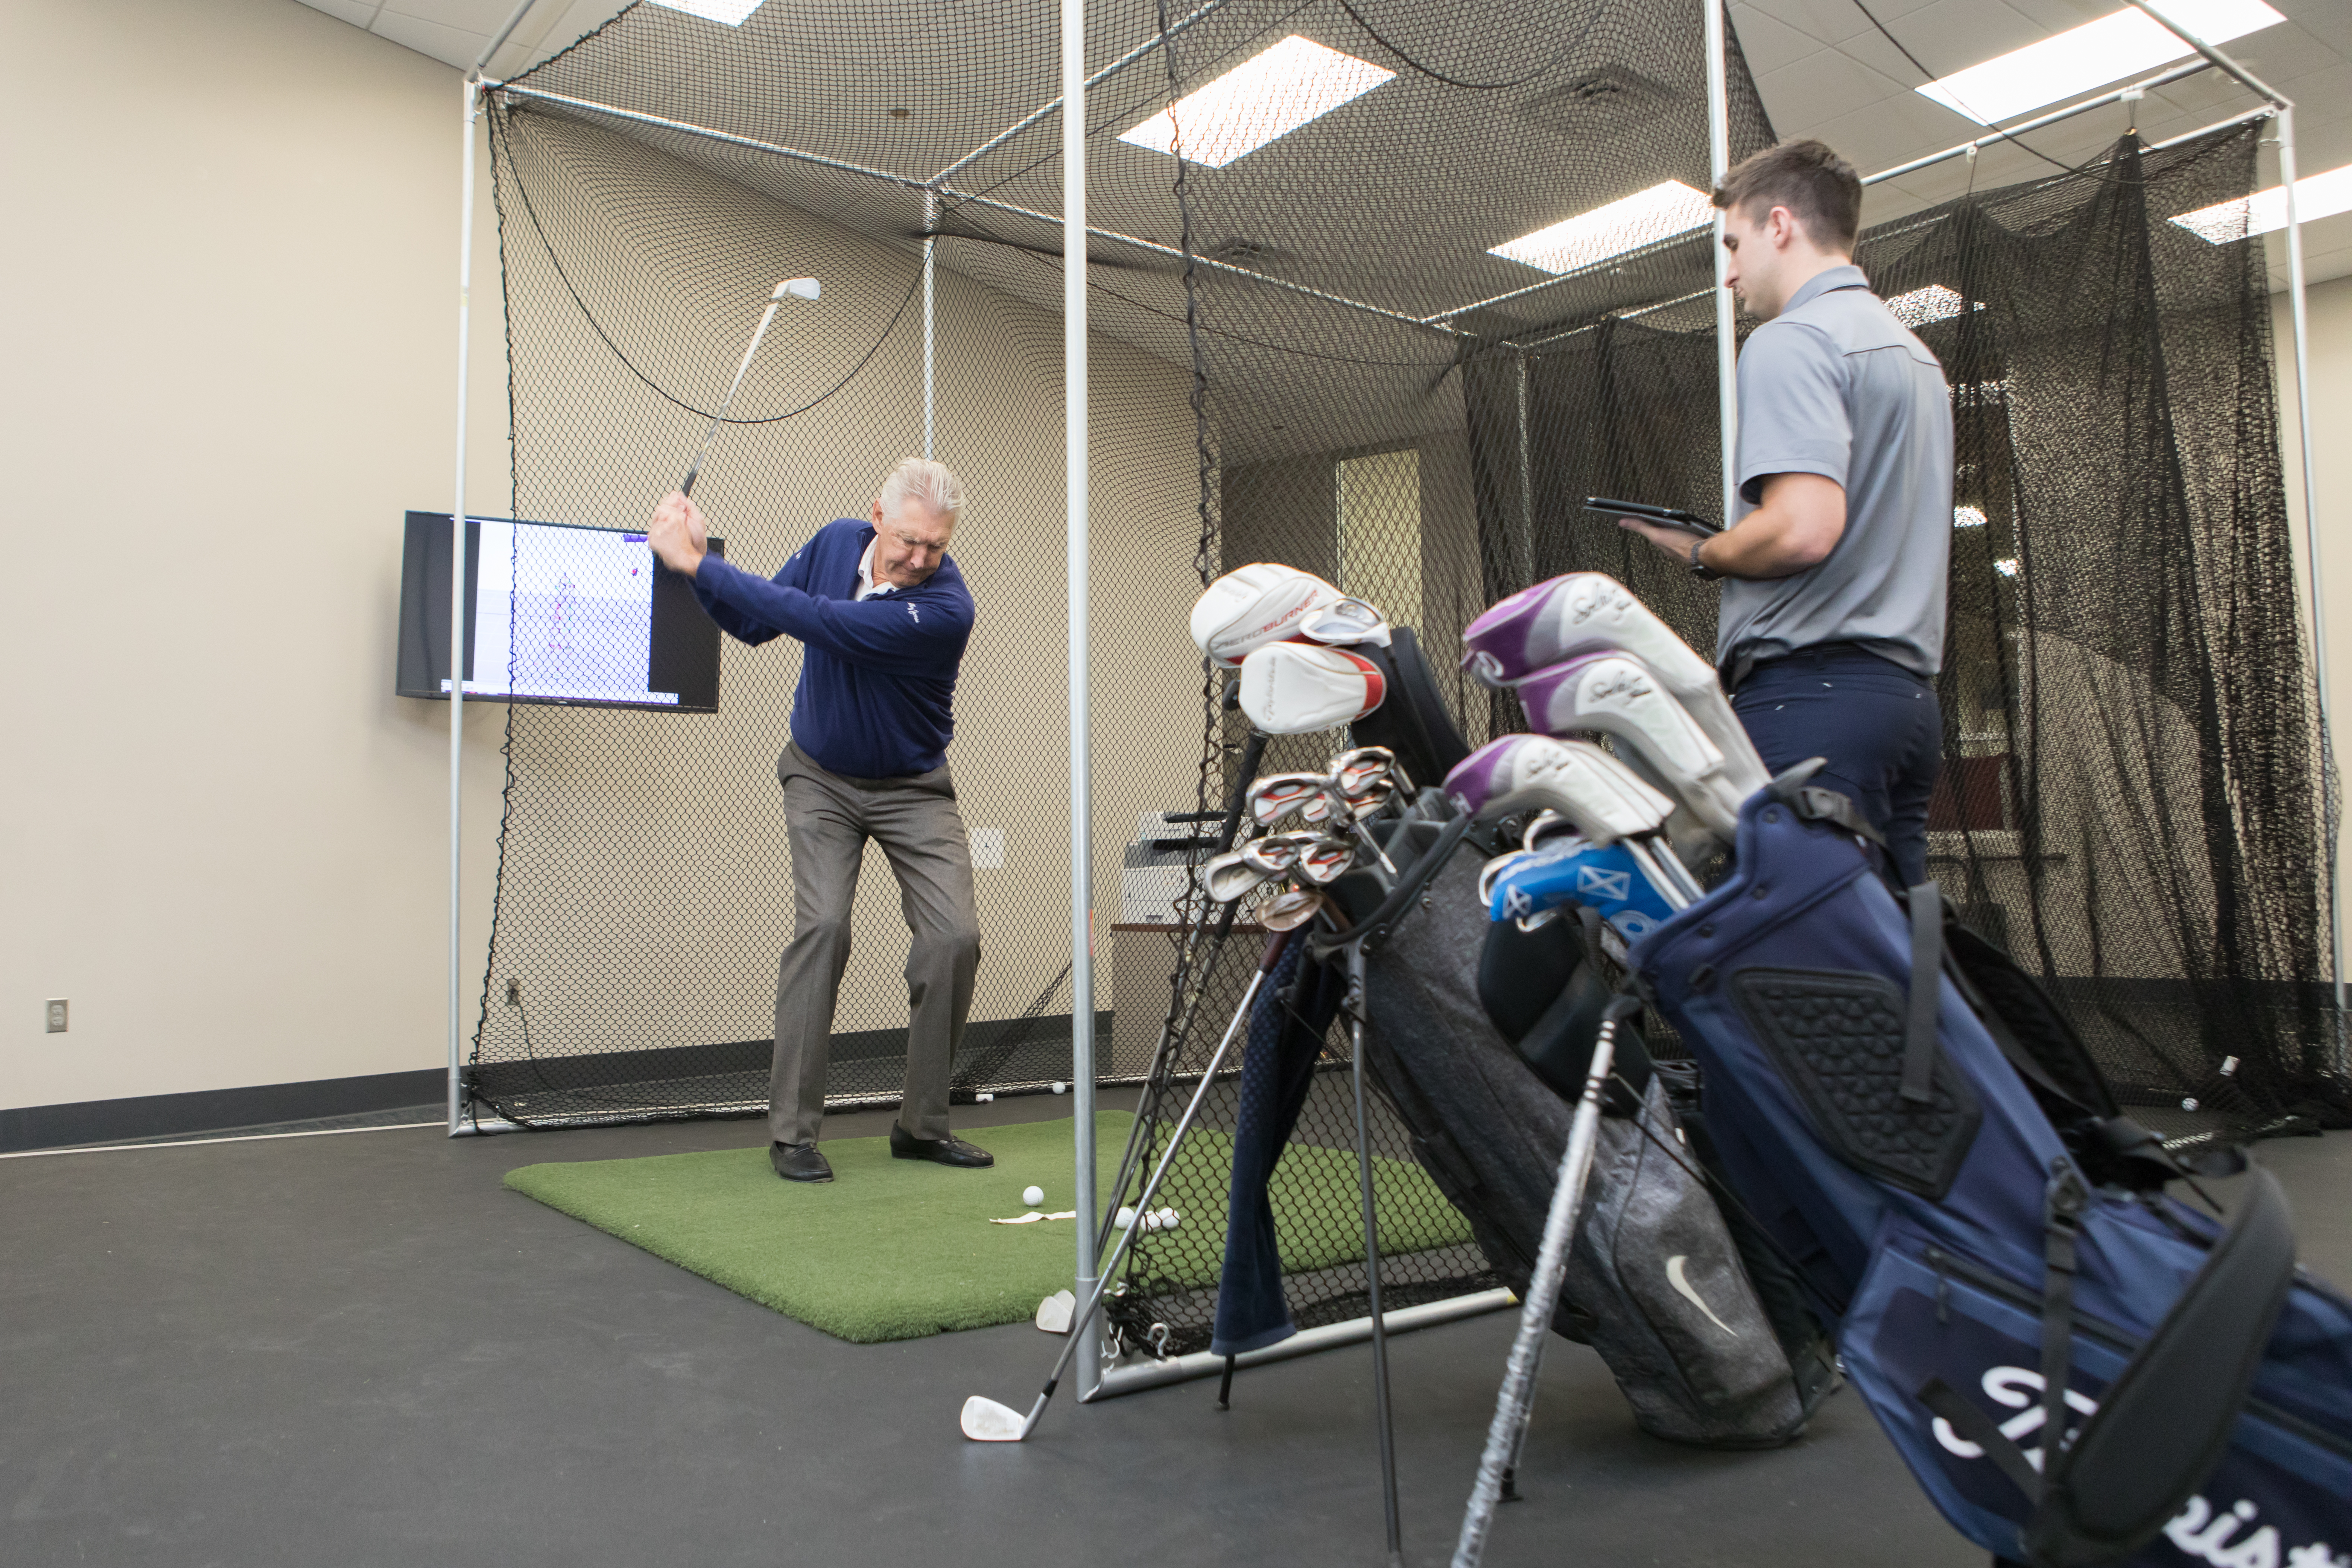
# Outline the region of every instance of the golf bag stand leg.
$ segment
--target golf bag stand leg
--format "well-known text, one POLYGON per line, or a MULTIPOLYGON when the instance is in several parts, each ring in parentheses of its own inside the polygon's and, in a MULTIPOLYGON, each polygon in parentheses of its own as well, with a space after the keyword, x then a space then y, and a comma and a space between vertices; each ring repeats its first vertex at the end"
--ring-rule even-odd
POLYGON ((1589 1072, 1570 1128, 1536 1263, 1476 1478, 1452 1561, 1452 1568, 1478 1568, 1507 1468, 1514 1467, 1531 1411, 1535 1376, 1557 1308, 1596 1150, 1602 1093, 1613 1066, 1614 1038, 1622 1019, 1639 1004, 1622 995, 1604 1012, 1589 1072))
POLYGON ((1381 1478, 1388 1568, 1402 1568, 1401 1526, 1385 1325, 1381 1297, 1381 1266, 1368 1123, 1364 1036, 1365 964, 1362 944, 1357 942, 1348 948, 1349 969, 1346 1010, 1349 1019, 1356 1139, 1374 1380, 1375 1413, 1381 1478))

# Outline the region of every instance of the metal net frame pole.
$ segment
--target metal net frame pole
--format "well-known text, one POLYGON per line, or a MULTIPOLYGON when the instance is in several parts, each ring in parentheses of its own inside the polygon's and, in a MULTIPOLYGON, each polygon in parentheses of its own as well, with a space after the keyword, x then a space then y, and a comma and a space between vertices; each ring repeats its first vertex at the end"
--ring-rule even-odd
MULTIPOLYGON (((1095 1139, 1096 1094, 1090 731, 1089 727, 1087 401, 1085 0, 1060 0, 1063 195, 1065 436, 1067 497, 1066 541, 1073 1022, 1072 1030, 1076 1226, 1076 1296, 1088 1300, 1098 1281, 1095 1139)), ((1078 1392, 1081 1402, 1094 1394, 1102 1372, 1100 1315, 1096 1313, 1079 1331, 1078 1392)))
MULTIPOLYGON (((1728 254, 1723 245, 1726 211, 1716 209, 1711 226, 1715 296, 1717 366, 1721 456, 1722 526, 1729 528, 1736 520, 1738 495, 1737 458, 1738 413, 1736 374, 1737 342, 1734 301, 1727 285, 1728 254)), ((1718 188, 1729 169, 1729 145, 1727 22, 1721 0, 1703 0, 1711 188, 1718 188)))
POLYGON ((935 276, 936 239, 933 233, 939 216, 939 195, 936 190, 927 189, 923 195, 922 296, 922 377, 923 428, 922 455, 927 461, 935 458, 935 276))
POLYGON ((461 94, 462 174, 457 271, 455 468, 453 487, 449 673, 448 877, 446 1022, 447 1040, 446 1119, 448 1135, 458 1136, 465 1107, 462 1082, 462 1020, 464 992, 462 941, 462 783, 466 607, 468 584, 466 567, 467 485, 470 313, 469 292, 476 178, 476 127, 479 113, 480 80, 477 71, 464 79, 461 94))

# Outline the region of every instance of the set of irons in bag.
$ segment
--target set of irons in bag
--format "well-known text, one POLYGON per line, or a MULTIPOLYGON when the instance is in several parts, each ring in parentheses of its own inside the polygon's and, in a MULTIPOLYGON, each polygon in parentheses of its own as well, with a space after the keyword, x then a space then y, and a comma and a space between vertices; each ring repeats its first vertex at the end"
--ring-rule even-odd
POLYGON ((2189 1163, 2129 1119, 2065 1016, 2007 953, 1964 925, 1936 886, 1895 887, 1850 801, 1808 784, 1815 763, 1769 776, 1705 661, 1622 585, 1599 573, 1560 576, 1496 603, 1464 632, 1463 667, 1480 682, 1513 690, 1537 730, 1443 756, 1363 742, 1451 730, 1451 719, 1381 711, 1438 700, 1429 688, 1398 692, 1411 634, 1306 572, 1258 563, 1212 584, 1191 618, 1202 651, 1238 675, 1238 704, 1263 734, 1355 731, 1328 773, 1258 779, 1245 798, 1261 831, 1313 808, 1308 831, 1256 837, 1207 868, 1212 897, 1237 900, 1286 872, 1299 884, 1258 906, 1263 923, 1313 924, 1326 950, 1350 940, 1342 892, 1350 868, 1376 874, 1381 929, 1357 950, 1371 995, 1364 1037, 1426 1164, 1488 1249, 1517 1258, 1525 1309, 1453 1562, 1474 1568, 1524 1438, 1544 1336, 1578 1314, 1646 1427, 1680 1440, 1761 1447, 1790 1436, 1825 1385, 1803 1375, 1804 1335, 1818 1331, 1940 1512, 2002 1564, 2352 1568, 2352 1301, 2298 1267, 2285 1199, 2266 1172, 2223 1150, 2189 1163), (1496 1151, 1528 1133, 1444 1105, 1508 1107, 1526 1046, 1430 1043, 1480 1012, 1503 1026, 1487 972, 1548 962, 1610 976, 1570 1048, 1582 1077, 1552 1062, 1541 1157, 1559 1161, 1540 1235, 1492 1197, 1515 1173, 1496 1151), (1693 1059, 1672 1104, 1640 1042, 1643 1016, 1669 1023, 1693 1059), (1475 883, 1484 921, 1449 923, 1449 858, 1466 847, 1486 858, 1475 883), (1730 1390, 1765 1337, 1766 1363, 1796 1373, 1795 1404, 1730 1390), (1697 1293, 1687 1289, 1703 1245, 1731 1261, 1697 1293), (1416 795, 1407 765, 1444 774, 1416 795))

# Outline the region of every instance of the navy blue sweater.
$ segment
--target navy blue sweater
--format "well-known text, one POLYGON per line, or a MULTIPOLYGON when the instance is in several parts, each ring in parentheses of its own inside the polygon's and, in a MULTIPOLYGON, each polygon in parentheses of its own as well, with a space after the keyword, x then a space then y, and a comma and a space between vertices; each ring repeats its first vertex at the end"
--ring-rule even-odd
POLYGON ((868 522, 840 519, 828 524, 797 552, 771 582, 740 570, 716 555, 705 555, 694 581, 697 598, 722 630, 751 645, 790 634, 806 649, 792 714, 792 738, 805 754, 828 771, 857 778, 901 777, 941 767, 952 732, 951 695, 974 618, 974 605, 951 556, 922 584, 857 602, 857 567, 876 531, 868 522))

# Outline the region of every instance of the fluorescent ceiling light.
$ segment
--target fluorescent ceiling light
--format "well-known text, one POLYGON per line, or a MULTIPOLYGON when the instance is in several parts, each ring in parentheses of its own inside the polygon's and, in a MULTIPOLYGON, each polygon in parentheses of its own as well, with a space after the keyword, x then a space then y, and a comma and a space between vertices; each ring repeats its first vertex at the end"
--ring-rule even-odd
MULTIPOLYGON (((2284 228, 2287 220, 2284 185, 2263 190, 2247 198, 2241 198, 2174 216, 2170 221, 2217 245, 2284 228)), ((2352 165, 2305 177, 2296 182, 2297 217, 2306 222, 2352 210, 2352 165)))
POLYGON ((1566 219, 1490 249, 1488 253, 1555 274, 1562 274, 1711 224, 1714 211, 1709 196, 1678 181, 1669 180, 1637 194, 1566 219))
POLYGON ((655 0, 656 4, 723 24, 730 27, 739 26, 764 0, 655 0))
POLYGON ((1119 141, 1163 153, 1181 151, 1185 161, 1220 168, 1391 79, 1395 73, 1295 34, 1120 134, 1119 141))
MULTIPOLYGON (((1981 124, 1990 124, 2120 79, 2143 75, 2196 52, 2142 10, 2126 8, 1917 88, 1916 91, 1981 124)), ((2187 30, 2214 46, 2284 21, 2284 17, 2263 0, 2162 0, 2159 8, 2187 30)))
MULTIPOLYGON (((1890 299, 1885 301, 1891 312, 1906 326, 1914 329, 1958 316, 1968 303, 1960 294, 1940 284, 1932 284, 1890 299)), ((1971 306, 1976 310, 1985 310, 1985 303, 1979 300, 1971 306)))

